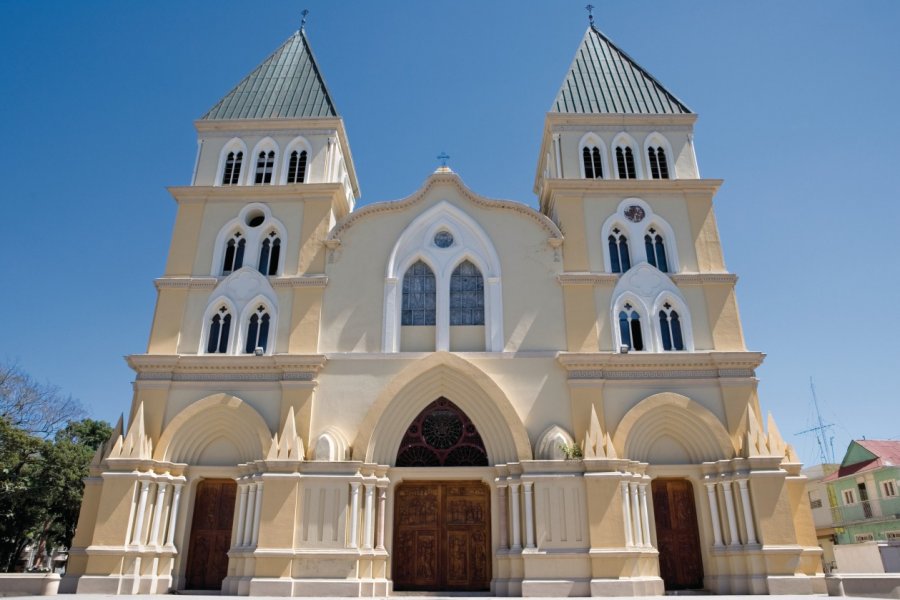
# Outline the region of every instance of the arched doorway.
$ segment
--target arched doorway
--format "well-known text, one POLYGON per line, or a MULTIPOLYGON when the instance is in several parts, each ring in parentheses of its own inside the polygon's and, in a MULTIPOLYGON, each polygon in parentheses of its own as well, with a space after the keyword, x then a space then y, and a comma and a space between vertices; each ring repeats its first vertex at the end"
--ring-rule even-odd
POLYGON ((191 590, 219 590, 227 573, 228 563, 227 553, 230 549, 236 490, 236 482, 231 479, 205 479, 198 484, 194 505, 185 578, 185 588, 191 590))
POLYGON ((692 483, 685 479, 654 479, 651 484, 659 561, 660 575, 667 590, 703 589, 703 579, 703 570, 698 525, 692 483))
MULTIPOLYGON (((393 582, 395 590, 460 591, 487 591, 490 586, 490 488, 481 481, 407 481, 397 486, 394 497, 393 582)), ((397 467, 488 467, 487 454, 481 437, 471 420, 454 404, 445 398, 439 398, 424 409, 409 426, 398 449, 396 463, 397 467)))

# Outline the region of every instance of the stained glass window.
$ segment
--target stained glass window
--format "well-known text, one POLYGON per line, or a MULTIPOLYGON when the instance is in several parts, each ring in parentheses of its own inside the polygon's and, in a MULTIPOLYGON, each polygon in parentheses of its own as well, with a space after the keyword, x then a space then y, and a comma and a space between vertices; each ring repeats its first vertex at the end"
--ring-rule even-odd
POLYGON ((451 247, 454 241, 454 238, 451 232, 443 230, 436 233, 433 240, 435 245, 440 248, 446 248, 451 247))
POLYGON ((450 286, 450 325, 484 325, 484 290, 482 274, 474 264, 467 260, 459 264, 451 275, 450 286))
POLYGON ((400 444, 397 455, 396 466, 401 467, 428 466, 488 466, 488 457, 481 437, 471 420, 451 401, 442 397, 428 405, 410 425, 400 444))
POLYGON ((436 286, 434 272, 421 260, 410 266, 404 275, 402 287, 401 325, 435 326, 436 286))

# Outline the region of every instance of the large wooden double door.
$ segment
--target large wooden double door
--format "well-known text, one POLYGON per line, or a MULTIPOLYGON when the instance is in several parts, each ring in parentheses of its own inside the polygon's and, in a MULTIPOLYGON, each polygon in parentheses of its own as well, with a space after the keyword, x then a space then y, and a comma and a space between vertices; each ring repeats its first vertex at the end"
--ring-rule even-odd
POLYGON ((394 590, 460 591, 489 591, 491 577, 490 544, 490 489, 479 481, 452 481, 448 482, 412 482, 399 485, 395 493, 395 522, 392 559, 394 590))
POLYGON ((703 571, 698 526, 692 484, 686 479, 657 479, 652 482, 652 492, 659 559, 660 574, 667 590, 703 589, 703 571))
POLYGON ((227 553, 230 547, 236 491, 236 484, 234 480, 228 479, 224 480, 208 479, 200 482, 196 492, 187 561, 186 576, 186 589, 197 590, 219 590, 227 574, 228 560, 227 553))

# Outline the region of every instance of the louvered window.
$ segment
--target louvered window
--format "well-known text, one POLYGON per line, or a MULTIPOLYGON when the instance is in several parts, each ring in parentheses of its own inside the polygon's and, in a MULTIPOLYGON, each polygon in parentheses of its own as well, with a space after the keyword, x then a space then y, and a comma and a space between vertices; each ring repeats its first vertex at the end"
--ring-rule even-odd
POLYGON ((264 305, 259 305, 256 311, 249 317, 245 347, 246 354, 253 354, 257 348, 261 348, 264 353, 267 349, 270 320, 270 315, 264 305))
POLYGON ((450 285, 450 325, 484 325, 484 290, 482 274, 474 264, 467 260, 456 267, 451 276, 450 285))
POLYGON ((227 353, 231 321, 231 315, 226 306, 222 306, 210 319, 207 344, 207 353, 227 353))
POLYGON ((655 228, 650 228, 644 237, 646 254, 649 263, 663 272, 668 272, 668 266, 664 241, 663 237, 659 234, 655 228))
POLYGON ((616 157, 619 179, 636 179, 636 173, 633 153, 630 147, 616 146, 616 157))
POLYGON ((410 266, 404 275, 402 289, 401 324, 405 326, 434 326, 436 322, 436 282, 434 274, 429 266, 421 260, 410 266))
POLYGON ((630 255, 627 236, 616 226, 608 237, 608 248, 610 259, 611 271, 614 273, 623 273, 629 270, 631 265, 630 260, 630 255))
POLYGON ((620 340, 622 345, 626 346, 631 350, 642 351, 644 348, 640 317, 631 304, 626 303, 618 316, 619 320, 620 340))
POLYGON ((243 156, 243 152, 231 152, 227 155, 223 174, 222 185, 235 185, 239 183, 241 169, 243 156))
POLYGON ((675 311, 670 303, 666 302, 658 313, 660 328, 663 350, 668 351, 674 350, 679 351, 684 350, 684 345, 682 329, 679 314, 675 311))
POLYGON ((603 174, 600 151, 598 147, 586 147, 583 148, 583 158, 585 178, 590 179, 603 179, 603 174))
POLYGON ((290 155, 287 179, 287 183, 301 183, 305 182, 305 177, 307 165, 307 151, 301 151, 299 152, 295 150, 290 155))
POLYGON ((225 250, 222 271, 223 276, 239 269, 243 266, 243 261, 246 244, 246 241, 241 232, 237 232, 227 241, 225 250))
POLYGON ((280 239, 274 231, 269 233, 267 237, 263 239, 261 246, 258 268, 261 274, 272 276, 277 275, 278 266, 280 255, 280 239))
POLYGON ((264 152, 266 151, 261 151, 258 156, 255 175, 255 184, 271 184, 274 169, 275 155, 274 151, 264 152))
POLYGON ((648 157, 651 173, 651 177, 654 179, 669 179, 669 174, 665 151, 662 147, 648 147, 648 157))

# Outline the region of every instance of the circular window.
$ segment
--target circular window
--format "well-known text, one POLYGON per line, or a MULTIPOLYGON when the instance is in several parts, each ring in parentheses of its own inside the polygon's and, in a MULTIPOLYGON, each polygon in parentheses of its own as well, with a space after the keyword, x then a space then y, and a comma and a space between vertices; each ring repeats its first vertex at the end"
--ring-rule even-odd
POLYGON ((246 216, 245 221, 249 227, 258 227, 264 222, 265 218, 264 214, 260 211, 250 211, 246 216))
POLYGON ((449 231, 443 230, 435 234, 434 239, 434 243, 437 247, 441 248, 445 248, 449 247, 453 244, 454 238, 452 234, 449 231))

